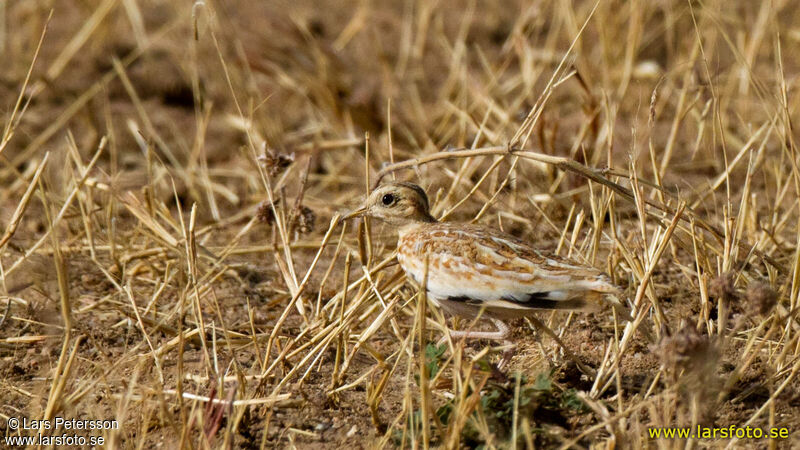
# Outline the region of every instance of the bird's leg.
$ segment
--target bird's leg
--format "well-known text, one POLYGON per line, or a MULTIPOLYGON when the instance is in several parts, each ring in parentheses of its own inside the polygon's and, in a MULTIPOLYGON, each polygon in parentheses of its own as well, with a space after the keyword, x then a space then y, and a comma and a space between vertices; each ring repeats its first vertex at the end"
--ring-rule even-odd
POLYGON ((510 333, 508 326, 501 320, 492 318, 491 320, 498 329, 498 333, 501 333, 502 337, 499 339, 502 340, 505 347, 500 360, 497 365, 497 370, 503 370, 511 360, 516 350, 516 345, 507 338, 510 333))
MULTIPOLYGON (((448 330, 450 337, 454 339, 485 339, 489 340, 502 341, 506 348, 498 365, 498 369, 502 369, 511 359, 515 351, 515 345, 511 341, 507 339, 510 333, 508 326, 503 321, 496 319, 490 318, 498 330, 494 332, 474 331, 448 330)), ((442 345, 447 339, 446 334, 438 341, 437 346, 442 345)))
MULTIPOLYGON (((494 332, 476 331, 470 331, 454 330, 448 329, 449 336, 453 339, 484 339, 497 341, 506 339, 509 333, 508 327, 502 322, 498 320, 492 319, 499 330, 494 332)), ((437 345, 441 345, 447 341, 447 335, 444 335, 437 343, 437 345)))

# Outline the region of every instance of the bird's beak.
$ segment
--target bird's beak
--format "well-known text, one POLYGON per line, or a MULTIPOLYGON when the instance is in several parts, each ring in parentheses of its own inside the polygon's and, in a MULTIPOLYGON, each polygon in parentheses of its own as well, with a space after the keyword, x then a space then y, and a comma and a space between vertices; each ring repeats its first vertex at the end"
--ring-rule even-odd
POLYGON ((367 211, 367 210, 366 206, 361 206, 356 209, 346 214, 339 219, 339 223, 341 224, 342 223, 346 220, 354 218, 363 216, 367 211))

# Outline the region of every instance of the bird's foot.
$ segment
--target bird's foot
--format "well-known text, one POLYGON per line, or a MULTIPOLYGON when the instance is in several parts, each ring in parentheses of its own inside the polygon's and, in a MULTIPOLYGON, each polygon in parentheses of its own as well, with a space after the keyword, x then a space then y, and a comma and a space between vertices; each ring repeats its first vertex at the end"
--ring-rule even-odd
POLYGON ((498 362, 496 366, 498 370, 503 371, 506 369, 516 351, 516 345, 509 341, 504 342, 504 349, 501 358, 498 362))
MULTIPOLYGON (((465 331, 447 330, 451 339, 483 339, 504 342, 501 348, 503 351, 500 361, 496 364, 496 368, 501 371, 506 367, 515 353, 516 349, 516 345, 507 339, 508 334, 508 328, 500 321, 499 330, 494 332, 472 331, 465 331)), ((444 335, 437 343, 437 347, 447 342, 448 336, 444 335)))

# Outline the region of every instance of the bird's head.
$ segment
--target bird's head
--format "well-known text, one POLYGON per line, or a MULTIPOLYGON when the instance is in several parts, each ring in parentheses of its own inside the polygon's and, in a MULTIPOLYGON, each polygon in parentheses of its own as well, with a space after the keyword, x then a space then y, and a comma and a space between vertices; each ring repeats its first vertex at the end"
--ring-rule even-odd
POLYGON ((393 225, 401 226, 418 222, 435 222, 436 220, 430 215, 428 198, 424 190, 417 185, 405 182, 390 182, 382 185, 373 190, 364 203, 358 208, 346 215, 343 220, 355 217, 364 216, 374 217, 393 225))

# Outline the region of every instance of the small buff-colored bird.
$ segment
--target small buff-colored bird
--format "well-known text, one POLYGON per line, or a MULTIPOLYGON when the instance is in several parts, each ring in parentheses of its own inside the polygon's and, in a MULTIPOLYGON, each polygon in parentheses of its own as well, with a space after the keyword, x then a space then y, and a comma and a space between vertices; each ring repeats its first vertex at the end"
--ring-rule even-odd
MULTIPOLYGON (((344 219, 361 216, 374 217, 395 226, 398 232, 397 258, 405 273, 420 285, 424 281, 426 258, 428 263, 427 296, 438 306, 451 314, 467 318, 485 317, 491 320, 498 329, 494 332, 468 331, 450 331, 450 337, 498 340, 508 343, 509 329, 504 320, 525 317, 542 310, 597 310, 605 304, 621 306, 616 297, 619 291, 604 273, 594 268, 553 255, 544 254, 519 239, 496 230, 476 225, 439 222, 431 216, 427 195, 421 187, 408 182, 390 182, 377 187, 369 196, 361 207, 348 214, 344 219)), ((507 352, 499 366, 506 364, 512 355, 507 352)))

